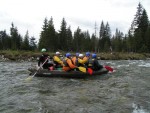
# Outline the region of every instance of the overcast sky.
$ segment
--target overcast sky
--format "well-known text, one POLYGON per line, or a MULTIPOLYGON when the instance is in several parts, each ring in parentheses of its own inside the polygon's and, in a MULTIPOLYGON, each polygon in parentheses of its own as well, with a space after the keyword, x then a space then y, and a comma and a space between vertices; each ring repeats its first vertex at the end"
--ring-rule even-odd
POLYGON ((105 25, 107 21, 108 22, 110 26, 112 33, 114 32, 116 28, 117 28, 124 33, 128 33, 127 32, 136 13, 138 4, 140 1, 141 3, 146 10, 149 17, 150 13, 150 0, 0 0, 0 31, 5 29, 8 34, 9 34, 12 21, 14 24, 18 29, 19 32, 23 37, 28 29, 29 33, 29 36, 33 36, 38 39, 39 39, 39 35, 42 29, 43 22, 46 17, 49 20, 51 16, 53 17, 54 25, 56 32, 60 29, 62 18, 65 18, 68 27, 70 24, 72 32, 76 30, 78 26, 83 30, 81 31, 86 31, 88 30, 91 34, 95 32, 95 23, 96 21, 97 28, 97 32, 99 32, 100 25, 103 19, 105 25))

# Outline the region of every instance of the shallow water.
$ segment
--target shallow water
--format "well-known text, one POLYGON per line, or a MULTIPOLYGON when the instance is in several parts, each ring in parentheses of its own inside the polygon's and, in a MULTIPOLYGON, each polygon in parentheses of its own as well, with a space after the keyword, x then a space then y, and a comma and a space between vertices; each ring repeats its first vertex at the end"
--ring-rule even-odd
POLYGON ((93 77, 86 79, 80 79, 58 78, 45 78, 35 77, 30 81, 25 80, 28 76, 29 72, 26 70, 30 67, 36 64, 35 62, 0 62, 0 113, 150 113, 150 60, 120 60, 116 61, 101 61, 102 64, 112 66, 117 72, 100 76, 93 77))

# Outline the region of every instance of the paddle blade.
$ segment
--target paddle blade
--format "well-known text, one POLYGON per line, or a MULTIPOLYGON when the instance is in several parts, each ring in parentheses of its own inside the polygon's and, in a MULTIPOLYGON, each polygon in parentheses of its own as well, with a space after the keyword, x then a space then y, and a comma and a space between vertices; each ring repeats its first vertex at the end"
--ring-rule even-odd
POLYGON ((106 69, 112 72, 113 72, 113 68, 112 68, 109 66, 104 66, 106 69))
POLYGON ((34 76, 30 76, 24 80, 28 81, 31 81, 33 77, 34 76))
POLYGON ((84 67, 78 67, 78 69, 82 72, 86 73, 86 68, 84 67))
POLYGON ((89 69, 87 70, 90 75, 94 74, 93 73, 93 70, 91 68, 87 68, 89 69))

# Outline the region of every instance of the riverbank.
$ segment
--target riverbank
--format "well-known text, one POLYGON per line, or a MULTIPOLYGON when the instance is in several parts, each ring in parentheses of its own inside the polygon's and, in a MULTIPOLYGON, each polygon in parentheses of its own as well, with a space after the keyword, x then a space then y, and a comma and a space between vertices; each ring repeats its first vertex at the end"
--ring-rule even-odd
MULTIPOLYGON (((36 61, 41 54, 41 52, 35 51, 37 52, 27 51, 12 51, 6 50, 8 51, 0 51, 0 61, 10 61, 8 60, 13 61, 36 61)), ((121 53, 116 52, 112 53, 97 53, 98 58, 102 60, 145 60, 150 58, 150 53, 121 53)), ((55 53, 50 52, 52 53, 49 52, 48 54, 51 56, 55 55, 53 54, 55 53)), ((65 52, 62 52, 62 54, 65 54, 65 52)))

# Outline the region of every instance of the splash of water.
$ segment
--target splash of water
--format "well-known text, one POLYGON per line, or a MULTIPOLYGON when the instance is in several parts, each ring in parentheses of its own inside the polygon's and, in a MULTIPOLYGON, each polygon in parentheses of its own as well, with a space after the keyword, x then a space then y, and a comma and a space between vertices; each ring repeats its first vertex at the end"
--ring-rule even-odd
POLYGON ((142 106, 137 105, 134 103, 133 102, 132 106, 134 109, 132 113, 149 113, 145 111, 142 107, 142 106))

